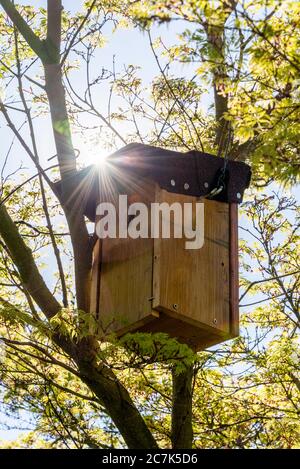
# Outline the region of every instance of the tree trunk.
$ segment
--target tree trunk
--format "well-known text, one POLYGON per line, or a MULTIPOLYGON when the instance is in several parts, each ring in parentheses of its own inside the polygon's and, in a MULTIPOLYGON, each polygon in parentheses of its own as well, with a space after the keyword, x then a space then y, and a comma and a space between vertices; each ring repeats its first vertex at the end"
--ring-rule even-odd
POLYGON ((192 448, 193 438, 192 415, 192 390, 194 373, 193 372, 193 365, 187 367, 180 374, 176 373, 176 369, 172 369, 173 385, 172 408, 172 425, 171 436, 173 449, 187 449, 192 448))
POLYGON ((89 363, 85 360, 79 360, 78 365, 82 379, 101 401, 107 410, 114 423, 120 432, 125 441, 129 449, 157 449, 158 446, 152 434, 146 425, 144 420, 132 401, 128 392, 122 384, 117 379, 113 372, 104 364, 96 367, 91 363, 89 363))

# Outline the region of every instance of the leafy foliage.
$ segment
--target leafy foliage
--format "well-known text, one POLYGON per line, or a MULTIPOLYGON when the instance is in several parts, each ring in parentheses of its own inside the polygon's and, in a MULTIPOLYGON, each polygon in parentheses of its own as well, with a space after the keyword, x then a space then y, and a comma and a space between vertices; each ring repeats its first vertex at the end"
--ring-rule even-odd
MULTIPOLYGON (((6 153, 1 149, 1 206, 5 206, 45 280, 51 295, 59 303, 59 310, 49 318, 37 303, 30 280, 25 282, 7 245, 0 240, 0 352, 1 412, 14 419, 25 433, 13 443, 2 442, 2 447, 87 448, 124 447, 128 444, 116 416, 124 409, 136 409, 160 447, 174 447, 172 434, 173 396, 175 378, 192 369, 192 383, 194 448, 298 448, 300 443, 299 413, 300 407, 299 291, 300 277, 299 233, 300 209, 288 188, 299 179, 299 52, 300 4, 291 0, 224 1, 210 0, 126 2, 88 0, 80 13, 64 11, 62 18, 61 66, 67 114, 49 125, 49 98, 44 79, 45 72, 32 49, 6 14, 1 11, 0 30, 1 126, 8 124, 13 136, 6 153), (198 354, 163 334, 128 334, 120 339, 111 336, 107 342, 98 338, 98 321, 77 304, 78 274, 75 263, 77 225, 73 226, 66 201, 61 202, 51 189, 61 167, 57 148, 43 147, 45 121, 62 139, 71 130, 73 140, 90 151, 99 144, 109 150, 135 140, 186 151, 197 147, 211 153, 221 151, 228 128, 232 130, 231 157, 251 162, 254 173, 253 189, 242 209, 240 250, 242 331, 240 338, 198 354), (111 69, 100 67, 99 51, 120 29, 139 28, 141 37, 146 38, 158 73, 146 81, 141 64, 126 63, 123 68, 113 58, 111 69), (176 32, 166 39, 165 23, 176 32), (30 167, 24 173, 23 160, 29 156, 30 167), (108 402, 115 402, 116 414, 109 408, 108 402)), ((19 5, 18 9, 39 40, 46 41, 46 10, 19 5)), ((67 151, 75 154, 79 167, 86 164, 84 156, 74 150, 74 146, 67 151)))

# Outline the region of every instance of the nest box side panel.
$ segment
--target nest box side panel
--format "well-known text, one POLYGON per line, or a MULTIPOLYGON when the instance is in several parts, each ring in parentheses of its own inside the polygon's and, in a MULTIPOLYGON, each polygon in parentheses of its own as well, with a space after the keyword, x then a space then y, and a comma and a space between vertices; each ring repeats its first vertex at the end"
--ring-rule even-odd
POLYGON ((230 338, 237 337, 239 334, 239 253, 238 230, 238 205, 233 203, 229 205, 230 227, 230 338))
POLYGON ((99 238, 94 246, 93 253, 92 267, 91 278, 91 292, 90 309, 90 313, 97 318, 98 314, 99 302, 100 268, 101 245, 99 238))
POLYGON ((152 310, 151 299, 152 295, 153 253, 153 239, 107 239, 101 240, 101 246, 100 282, 99 289, 99 321, 100 327, 105 334, 113 331, 120 335, 128 331, 136 329, 137 323, 142 324, 154 318, 157 313, 152 314, 152 310))
MULTIPOLYGON (((191 250, 185 249, 186 238, 155 239, 154 247, 154 293, 153 308, 207 330, 209 335, 214 333, 221 336, 230 334, 230 216, 228 204, 210 200, 204 200, 204 245, 201 249, 191 250)), ((160 202, 164 201, 169 203, 178 202, 182 203, 191 202, 195 203, 197 199, 193 197, 172 194, 160 189, 158 196, 160 202)))

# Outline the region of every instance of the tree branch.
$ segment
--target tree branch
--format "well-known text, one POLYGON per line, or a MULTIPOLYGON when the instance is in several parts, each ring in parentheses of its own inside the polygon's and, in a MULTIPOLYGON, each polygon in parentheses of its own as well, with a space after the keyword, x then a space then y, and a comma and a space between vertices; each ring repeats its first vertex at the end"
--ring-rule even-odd
POLYGON ((175 368, 172 370, 173 384, 172 427, 171 436, 173 449, 188 449, 192 448, 193 438, 192 415, 192 410, 193 378, 194 374, 193 365, 188 365, 185 370, 178 374, 175 368))
MULTIPOLYGON (((43 178, 41 174, 39 174, 39 181, 41 192, 43 207, 44 212, 51 241, 58 268, 61 285, 62 290, 63 302, 64 307, 68 307, 67 290, 63 266, 61 259, 60 251, 57 244, 53 229, 47 201, 43 178)), ((30 134, 32 143, 33 153, 37 162, 39 162, 39 157, 37 145, 35 135, 33 121, 31 116, 31 112, 27 104, 26 98, 24 93, 23 86, 21 68, 21 64, 19 56, 18 37, 18 31, 14 25, 15 53, 18 71, 17 76, 20 97, 27 117, 30 134)))
POLYGON ((222 153, 226 145, 226 134, 231 127, 230 123, 225 120, 224 116, 228 111, 228 94, 225 93, 223 89, 223 80, 229 77, 224 63, 225 47, 225 24, 229 16, 230 16, 236 5, 236 1, 230 0, 228 2, 224 2, 224 8, 226 8, 226 15, 221 25, 219 24, 209 24, 206 20, 203 24, 207 37, 208 42, 215 52, 220 58, 212 71, 213 79, 214 98, 215 106, 215 117, 217 122, 216 137, 215 142, 219 149, 219 153, 222 153))
POLYGON ((61 308, 61 306, 52 294, 45 283, 36 265, 31 251, 21 237, 15 224, 9 215, 3 203, 0 207, 0 234, 8 249, 12 259, 18 270, 23 283, 34 300, 48 319, 56 315, 61 308))
POLYGON ((56 194, 56 190, 55 186, 45 172, 39 163, 36 159, 34 154, 29 147, 12 121, 8 113, 4 104, 0 98, 0 110, 2 113, 8 125, 16 137, 19 142, 25 150, 35 165, 39 172, 39 174, 42 174, 45 180, 53 191, 55 195, 56 194))
POLYGON ((74 34, 64 54, 62 59, 61 64, 62 65, 64 64, 76 40, 78 36, 83 28, 89 17, 95 5, 97 0, 93 0, 93 1, 88 9, 86 14, 75 33, 74 34))
POLYGON ((60 60, 61 35, 61 31, 62 11, 63 9, 61 0, 47 0, 47 41, 49 46, 51 43, 51 48, 56 51, 57 57, 57 62, 61 61, 60 60))
POLYGON ((297 271, 294 271, 280 275, 271 277, 265 279, 261 279, 256 281, 251 282, 241 296, 239 300, 240 301, 244 298, 252 287, 258 284, 267 282, 275 280, 289 276, 296 275, 294 274, 300 273, 300 270, 295 270, 297 271))
POLYGON ((48 45, 46 41, 40 40, 38 36, 36 35, 10 0, 0 0, 0 4, 3 8, 10 19, 17 28, 28 44, 31 48, 44 63, 53 63, 56 59, 55 55, 52 56, 53 52, 48 45))

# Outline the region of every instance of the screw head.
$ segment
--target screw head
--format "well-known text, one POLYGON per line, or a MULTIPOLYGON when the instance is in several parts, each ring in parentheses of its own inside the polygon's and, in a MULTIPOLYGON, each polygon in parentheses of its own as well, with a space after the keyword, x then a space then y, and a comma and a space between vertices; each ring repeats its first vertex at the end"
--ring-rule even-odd
POLYGON ((238 192, 236 195, 238 199, 241 199, 241 194, 238 192))
POLYGON ((184 189, 187 190, 189 189, 190 185, 187 183, 184 184, 184 189))
POLYGON ((173 308, 174 310, 178 310, 178 304, 173 304, 173 308))
POLYGON ((208 188, 209 186, 208 182, 205 182, 204 185, 205 188, 208 188))
POLYGON ((213 323, 216 324, 217 324, 217 320, 218 319, 214 318, 213 323))

